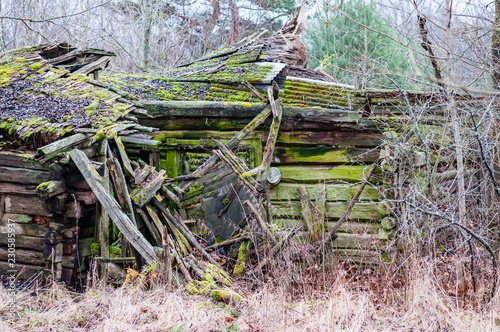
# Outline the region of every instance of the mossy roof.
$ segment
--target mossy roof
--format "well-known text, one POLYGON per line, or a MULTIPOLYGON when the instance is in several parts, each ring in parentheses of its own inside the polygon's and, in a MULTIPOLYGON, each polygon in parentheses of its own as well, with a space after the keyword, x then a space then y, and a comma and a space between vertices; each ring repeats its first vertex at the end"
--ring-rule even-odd
POLYGON ((42 143, 53 141, 78 127, 92 127, 97 128, 112 124, 130 111, 132 107, 128 102, 121 100, 119 95, 104 88, 84 74, 76 73, 87 68, 93 69, 92 64, 104 57, 109 57, 111 53, 97 50, 81 51, 69 47, 61 52, 54 51, 53 45, 42 45, 37 47, 21 49, 0 55, 0 134, 4 136, 4 140, 16 140, 29 143, 35 136, 43 136, 42 143), (94 58, 92 62, 88 62, 88 58, 94 58), (47 52, 52 48, 52 53, 47 52))

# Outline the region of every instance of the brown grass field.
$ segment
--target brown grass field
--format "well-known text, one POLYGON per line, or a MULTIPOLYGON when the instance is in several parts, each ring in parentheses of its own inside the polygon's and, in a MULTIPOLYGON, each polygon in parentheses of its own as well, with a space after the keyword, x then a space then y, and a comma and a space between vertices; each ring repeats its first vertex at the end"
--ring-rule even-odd
POLYGON ((250 290, 246 281, 232 288, 244 297, 243 301, 225 304, 214 302, 211 297, 187 294, 182 288, 170 290, 153 282, 146 286, 133 284, 120 287, 111 287, 94 282, 82 293, 73 292, 58 284, 18 291, 16 295, 17 319, 9 319, 6 314, 9 295, 5 288, 0 288, 0 331, 215 331, 500 331, 500 290, 488 301, 476 291, 463 290, 457 282, 455 289, 446 287, 431 264, 418 263, 405 275, 379 273, 370 269, 360 270, 349 268, 345 263, 328 272, 318 268, 305 270, 299 283, 285 273, 279 278, 271 279, 250 290))

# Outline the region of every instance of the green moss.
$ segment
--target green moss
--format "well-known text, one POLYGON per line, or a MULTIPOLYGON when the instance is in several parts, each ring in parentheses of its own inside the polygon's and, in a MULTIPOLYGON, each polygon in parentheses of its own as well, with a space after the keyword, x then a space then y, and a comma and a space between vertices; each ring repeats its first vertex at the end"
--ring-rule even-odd
POLYGON ((90 81, 90 77, 80 74, 71 74, 68 76, 72 79, 78 80, 78 81, 82 82, 86 82, 90 81))
POLYGON ((10 79, 14 73, 15 71, 11 66, 7 64, 7 65, 0 66, 0 88, 6 87, 10 83, 10 79))
POLYGON ((220 289, 216 290, 212 290, 211 295, 212 299, 217 302, 223 302, 227 303, 234 302, 243 302, 244 300, 242 296, 235 292, 231 290, 225 290, 220 289))
POLYGON ((33 71, 35 71, 41 68, 44 64, 43 62, 36 62, 38 63, 34 63, 29 66, 29 69, 33 71))
POLYGON ((44 182, 38 185, 36 188, 37 191, 41 190, 46 187, 50 185, 51 182, 50 181, 48 182, 44 182))
POLYGON ((247 260, 248 252, 248 247, 246 242, 243 242, 240 246, 237 259, 237 263, 233 271, 233 275, 236 276, 240 276, 244 274, 245 274, 246 270, 245 269, 245 265, 247 260))

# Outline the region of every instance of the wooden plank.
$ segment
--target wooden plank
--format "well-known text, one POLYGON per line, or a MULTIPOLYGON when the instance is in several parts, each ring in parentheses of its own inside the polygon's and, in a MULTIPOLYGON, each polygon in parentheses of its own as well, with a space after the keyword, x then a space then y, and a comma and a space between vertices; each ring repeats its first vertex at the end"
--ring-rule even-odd
POLYGON ((129 158, 127 155, 126 150, 119 136, 115 136, 114 139, 117 146, 122 163, 123 164, 125 173, 129 176, 133 177, 134 172, 129 158))
MULTIPOLYGON (((350 221, 342 224, 338 232, 346 233, 359 234, 369 234, 378 235, 379 230, 381 226, 377 223, 371 222, 366 222, 350 221)), ((296 228, 300 226, 304 226, 304 230, 308 230, 304 224, 302 220, 298 219, 282 218, 277 218, 273 220, 273 223, 279 226, 286 228, 296 228)), ((330 221, 323 222, 324 229, 327 233, 334 228, 338 222, 330 221)))
MULTIPOLYGON (((336 248, 349 249, 347 248, 366 250, 371 250, 375 251, 383 248, 383 242, 378 239, 377 235, 371 234, 360 234, 338 233, 338 236, 336 240, 332 242, 332 248, 338 249, 336 248)), ((310 242, 310 234, 304 231, 299 233, 297 237, 299 239, 306 242, 310 242)))
POLYGON ((313 147, 276 147, 274 162, 278 164, 300 163, 315 164, 334 164, 357 163, 372 163, 379 159, 380 150, 376 149, 347 148, 327 146, 317 146, 313 147))
POLYGON ((47 208, 46 202, 44 199, 34 196, 9 195, 5 195, 5 212, 12 214, 23 214, 43 216, 52 216, 52 213, 49 212, 47 208))
POLYGON ((10 275, 11 270, 17 271, 16 277, 24 279, 32 278, 36 276, 44 276, 44 270, 47 274, 50 271, 44 267, 46 266, 38 266, 26 264, 20 264, 16 263, 12 268, 8 262, 0 261, 0 271, 7 271, 10 275))
POLYGON ((57 232, 62 230, 64 226, 63 224, 52 223, 48 225, 39 225, 31 223, 29 224, 24 224, 11 222, 9 226, 6 224, 0 227, 0 233, 4 234, 8 233, 8 228, 13 229, 16 235, 22 235, 38 237, 48 237, 50 236, 55 237, 57 234, 57 232))
MULTIPOLYGON (((357 182, 363 181, 365 175, 371 166, 356 165, 346 166, 342 165, 340 166, 335 166, 331 167, 323 166, 280 166, 281 176, 282 181, 288 181, 310 183, 316 183, 319 181, 334 181, 357 182)), ((372 182, 376 182, 377 180, 381 180, 380 176, 377 177, 377 173, 381 174, 379 168, 372 178, 372 182)))
POLYGON ((131 146, 150 147, 157 147, 163 144, 161 141, 155 140, 145 139, 133 137, 124 136, 120 136, 123 143, 127 146, 131 146))
MULTIPOLYGON (((18 235, 16 238, 16 248, 37 249, 43 251, 46 246, 50 246, 54 239, 45 238, 41 237, 26 236, 22 235, 18 235)), ((8 236, 0 236, 0 245, 7 246, 8 242, 8 236)))
MULTIPOLYGON (((297 190, 299 186, 304 186, 312 199, 316 198, 319 193, 324 189, 326 194, 326 201, 344 201, 352 199, 356 191, 360 185, 338 184, 325 183, 315 184, 303 184, 301 185, 293 183, 286 183, 282 182, 277 185, 270 187, 270 196, 273 201, 299 201, 297 190)), ((380 201, 378 190, 372 187, 365 187, 360 197, 360 200, 371 201, 380 201)))
POLYGON ((160 190, 163 183, 165 179, 164 175, 166 171, 161 169, 152 180, 147 183, 143 183, 130 193, 130 197, 133 202, 138 206, 142 207, 150 201, 156 193, 160 190))
MULTIPOLYGON (((281 146, 307 146, 314 145, 337 146, 362 147, 364 148, 380 146, 383 142, 384 136, 382 133, 351 131, 341 131, 338 130, 334 131, 281 131, 278 135, 277 144, 281 146)), ((262 138, 263 143, 267 140, 269 133, 268 131, 264 131, 262 138)))
MULTIPOLYGON (((360 220, 373 220, 375 221, 380 220, 388 214, 387 208, 385 203, 372 203, 358 202, 353 208, 349 219, 360 220)), ((274 216, 286 218, 299 218, 301 215, 301 207, 300 202, 276 202, 272 201, 273 206, 272 210, 274 216)), ((348 203, 336 202, 326 202, 326 216, 330 219, 339 219, 347 207, 348 203)))
POLYGON ((48 171, 48 165, 44 165, 38 162, 34 158, 34 154, 20 154, 15 152, 9 151, 0 151, 0 166, 6 166, 18 168, 24 168, 36 170, 43 170, 48 171))
POLYGON ((36 159, 40 161, 46 161, 53 158, 62 153, 69 151, 76 146, 90 139, 91 135, 87 135, 79 133, 68 137, 54 142, 38 149, 37 148, 37 152, 36 159))
POLYGON ((143 256, 148 264, 152 264, 156 259, 156 254, 152 246, 137 229, 133 226, 132 222, 124 212, 120 208, 116 200, 107 193, 99 181, 97 181, 94 174, 97 173, 84 153, 78 150, 74 150, 69 154, 91 187, 96 196, 100 202, 105 208, 114 223, 122 233, 130 242, 135 249, 143 256))
POLYGON ((33 184, 19 184, 6 182, 2 182, 1 184, 0 182, 0 194, 7 194, 28 195, 37 195, 37 191, 36 189, 37 185, 33 184))
POLYGON ((2 225, 7 225, 9 222, 18 224, 21 223, 30 223, 33 221, 33 217, 28 215, 20 214, 11 214, 7 213, 2 216, 2 220, 1 221, 2 225))
MULTIPOLYGON (((252 118, 258 115, 268 105, 261 103, 233 102, 190 101, 149 101, 143 103, 148 115, 157 118, 184 117, 188 118, 193 117, 200 117, 205 118, 209 117, 232 118, 252 118)), ((292 105, 284 105, 283 114, 283 118, 307 119, 314 122, 333 122, 345 119, 355 119, 359 118, 359 113, 340 109, 314 108, 299 107, 292 105)))
POLYGON ((45 252, 33 250, 25 249, 20 249, 16 248, 14 256, 9 256, 9 252, 7 247, 0 247, 0 261, 8 261, 9 258, 15 257, 15 263, 19 263, 35 265, 44 265, 44 263, 50 256, 50 251, 45 251, 45 252))
POLYGON ((26 184, 35 184, 37 185, 44 182, 49 181, 49 173, 45 171, 36 170, 21 168, 10 167, 4 166, 0 166, 0 182, 12 182, 26 184))

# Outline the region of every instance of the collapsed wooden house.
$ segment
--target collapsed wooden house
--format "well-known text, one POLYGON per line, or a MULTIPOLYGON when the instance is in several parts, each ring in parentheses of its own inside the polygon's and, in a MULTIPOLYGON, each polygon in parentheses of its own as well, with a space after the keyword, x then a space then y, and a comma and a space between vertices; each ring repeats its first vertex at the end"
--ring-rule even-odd
MULTIPOLYGON (((233 45, 154 77, 139 75, 98 75, 114 54, 98 50, 78 50, 66 44, 46 45, 13 51, 0 57, 0 228, 0 271, 15 270, 23 277, 46 274, 69 283, 84 275, 92 258, 101 263, 101 273, 106 273, 107 264, 134 262, 152 265, 162 251, 170 253, 184 280, 203 279, 205 273, 218 264, 209 251, 234 246, 244 251, 250 247, 249 241, 269 243, 274 255, 289 241, 321 242, 321 238, 331 240, 338 259, 345 259, 364 264, 378 264, 391 258, 386 243, 397 226, 386 199, 391 193, 392 177, 377 166, 385 136, 377 118, 386 114, 393 115, 403 103, 393 92, 361 91, 338 83, 324 73, 303 68, 307 51, 301 40, 305 7, 301 7, 279 33, 269 37, 257 33, 233 45), (15 262, 9 252, 9 233, 15 233, 15 262), (258 237, 250 239, 248 225, 258 237)), ((224 284, 229 279, 227 273, 213 273, 214 278, 224 284)), ((244 273, 245 262, 240 259, 233 272, 244 273)), ((423 96, 409 96, 414 103, 423 96)))

